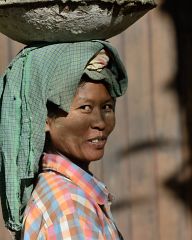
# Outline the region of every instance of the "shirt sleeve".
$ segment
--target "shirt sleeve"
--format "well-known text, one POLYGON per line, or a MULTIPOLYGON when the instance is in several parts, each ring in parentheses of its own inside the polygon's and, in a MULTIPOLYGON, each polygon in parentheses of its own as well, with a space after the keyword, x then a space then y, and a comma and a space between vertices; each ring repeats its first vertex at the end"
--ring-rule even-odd
POLYGON ((54 223, 47 229, 47 233, 51 240, 54 236, 57 240, 65 239, 70 240, 103 240, 104 238, 102 234, 100 229, 98 228, 96 223, 93 222, 95 221, 88 221, 88 219, 84 219, 84 217, 80 216, 76 213, 65 215, 54 223))
POLYGON ((52 222, 46 212, 42 212, 37 208, 33 205, 28 211, 25 218, 23 226, 22 236, 22 240, 53 240, 51 239, 60 240, 102 240, 106 239, 103 235, 96 214, 90 216, 90 212, 86 217, 85 213, 80 213, 76 208, 76 211, 72 213, 66 214, 59 217, 55 216, 55 220, 52 222))
POLYGON ((46 229, 45 227, 46 225, 44 221, 42 212, 37 208, 33 207, 28 208, 26 212, 21 235, 21 239, 24 240, 32 240, 30 239, 37 240, 35 239, 42 240, 47 240, 46 237, 46 229))

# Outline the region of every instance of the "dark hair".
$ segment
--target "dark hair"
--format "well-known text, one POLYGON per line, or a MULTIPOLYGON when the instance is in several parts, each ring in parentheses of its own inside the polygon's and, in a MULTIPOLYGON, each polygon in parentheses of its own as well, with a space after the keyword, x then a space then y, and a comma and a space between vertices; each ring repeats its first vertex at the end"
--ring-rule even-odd
POLYGON ((82 77, 78 85, 78 87, 84 86, 83 85, 87 82, 96 83, 100 84, 98 83, 103 83, 108 91, 110 95, 111 90, 110 92, 111 88, 111 85, 107 82, 103 80, 94 80, 89 77, 85 72, 82 76, 82 77))
POLYGON ((58 116, 59 108, 59 106, 54 103, 50 101, 47 101, 46 108, 47 106, 47 116, 50 118, 54 118, 54 117, 58 116))

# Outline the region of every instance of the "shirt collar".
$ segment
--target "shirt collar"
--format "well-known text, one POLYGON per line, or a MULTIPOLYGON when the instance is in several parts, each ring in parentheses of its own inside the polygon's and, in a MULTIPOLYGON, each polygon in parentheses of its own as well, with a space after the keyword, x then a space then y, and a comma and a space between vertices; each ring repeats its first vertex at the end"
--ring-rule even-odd
POLYGON ((68 178, 74 183, 77 185, 84 191, 94 199, 98 204, 103 205, 107 203, 110 196, 110 194, 107 189, 105 185, 94 177, 69 160, 69 159, 62 155, 50 154, 45 154, 43 158, 43 163, 42 161, 43 169, 44 170, 53 170, 63 175, 68 178))

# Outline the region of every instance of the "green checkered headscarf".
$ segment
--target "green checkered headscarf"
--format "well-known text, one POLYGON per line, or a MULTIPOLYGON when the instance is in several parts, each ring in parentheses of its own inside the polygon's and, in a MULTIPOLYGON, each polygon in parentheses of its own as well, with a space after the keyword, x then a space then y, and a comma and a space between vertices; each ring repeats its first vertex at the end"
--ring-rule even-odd
POLYGON ((39 160, 44 147, 45 135, 44 131, 47 114, 46 104, 48 100, 54 103, 64 110, 68 112, 79 83, 83 73, 90 75, 94 78, 94 74, 85 71, 86 64, 100 51, 104 48, 110 54, 110 59, 108 67, 95 75, 95 80, 104 80, 110 84, 110 92, 112 96, 117 97, 122 95, 125 91, 127 87, 127 76, 123 65, 116 51, 108 42, 102 41, 88 41, 88 42, 41 44, 34 46, 24 48, 16 57, 12 62, 4 74, 0 79, 0 162, 1 172, 0 179, 1 199, 4 219, 7 227, 13 230, 17 231, 21 229, 22 215, 24 209, 32 191, 34 178, 38 171, 39 160))

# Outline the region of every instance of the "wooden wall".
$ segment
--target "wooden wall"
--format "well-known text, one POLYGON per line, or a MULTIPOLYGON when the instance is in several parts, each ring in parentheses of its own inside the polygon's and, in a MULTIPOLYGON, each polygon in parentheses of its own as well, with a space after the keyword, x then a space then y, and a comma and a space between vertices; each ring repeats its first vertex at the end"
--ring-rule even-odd
MULTIPOLYGON (((104 181, 115 196, 113 207, 113 214, 122 233, 127 240, 192 240, 191 194, 191 174, 190 131, 190 108, 183 104, 180 93, 176 85, 179 81, 190 80, 190 66, 188 66, 189 73, 178 78, 178 72, 183 73, 179 56, 184 57, 192 48, 190 44, 185 38, 188 47, 185 53, 181 54, 181 50, 178 46, 178 30, 175 22, 168 8, 166 12, 157 7, 123 33, 110 40, 118 49, 125 64, 129 77, 129 85, 127 94, 118 101, 116 110, 117 118, 116 128, 110 138, 104 159, 93 166, 93 171, 104 181)), ((10 60, 22 46, 0 34, 0 68, 1 74, 10 60)), ((1 223, 0 240, 9 240, 8 236, 1 223)))

